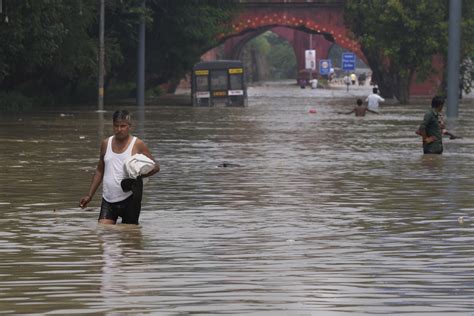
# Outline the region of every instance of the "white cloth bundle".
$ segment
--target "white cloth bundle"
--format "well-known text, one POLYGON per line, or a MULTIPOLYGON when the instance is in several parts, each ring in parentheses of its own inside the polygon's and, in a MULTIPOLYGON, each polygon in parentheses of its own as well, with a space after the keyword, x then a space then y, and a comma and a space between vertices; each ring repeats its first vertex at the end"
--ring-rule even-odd
POLYGON ((125 160, 125 164, 124 166, 126 174, 129 178, 136 179, 138 176, 146 174, 153 170, 155 166, 155 162, 146 156, 142 154, 135 154, 125 160))

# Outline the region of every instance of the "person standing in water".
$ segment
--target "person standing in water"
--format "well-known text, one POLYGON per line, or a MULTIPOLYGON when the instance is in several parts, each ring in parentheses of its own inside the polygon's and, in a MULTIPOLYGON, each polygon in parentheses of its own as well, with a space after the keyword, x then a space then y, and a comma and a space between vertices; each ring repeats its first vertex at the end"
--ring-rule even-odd
POLYGON ((365 106, 364 107, 363 102, 361 99, 357 99, 356 104, 357 102, 357 106, 353 108, 353 110, 349 112, 338 112, 338 114, 350 114, 355 113, 355 116, 360 117, 366 116, 365 115, 367 111, 376 114, 380 114, 377 112, 373 111, 369 109, 365 106))
POLYGON ((442 154, 443 150, 442 135, 442 127, 440 121, 440 117, 444 104, 444 98, 436 96, 432 99, 431 108, 424 116, 423 122, 420 125, 417 134, 421 136, 423 140, 423 150, 424 154, 442 154))
POLYGON ((347 75, 349 74, 346 74, 343 79, 343 81, 346 86, 346 92, 350 91, 349 90, 349 87, 351 83, 351 80, 349 76, 347 75))
POLYGON ((368 109, 372 110, 373 111, 377 111, 378 113, 379 107, 379 102, 383 102, 386 100, 379 95, 378 94, 378 90, 377 88, 373 88, 372 92, 374 92, 368 96, 365 101, 368 102, 368 109))
MULTIPOLYGON (((135 154, 142 154, 154 161, 154 159, 144 142, 130 134, 131 122, 131 117, 129 111, 123 110, 114 112, 113 117, 113 135, 103 140, 100 147, 100 157, 88 193, 80 199, 79 206, 84 209, 92 198, 101 183, 103 188, 102 202, 98 222, 104 224, 116 224, 118 217, 122 217, 122 224, 138 224, 139 214, 140 210, 135 208, 134 195, 132 191, 125 192, 122 188, 122 180, 127 178, 124 166, 126 160, 135 154)), ((148 177, 160 171, 160 165, 155 162, 154 169, 138 178, 141 184, 141 177, 148 177)), ((141 191, 139 198, 141 203, 141 191)))

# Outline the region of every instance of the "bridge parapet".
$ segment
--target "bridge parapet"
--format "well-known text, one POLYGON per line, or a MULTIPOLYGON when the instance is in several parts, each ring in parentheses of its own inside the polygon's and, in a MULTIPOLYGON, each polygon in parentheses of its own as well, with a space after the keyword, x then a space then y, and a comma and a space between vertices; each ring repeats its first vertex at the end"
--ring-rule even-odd
POLYGON ((302 31, 308 33, 323 35, 326 39, 348 50, 355 52, 360 58, 365 59, 361 51, 358 43, 352 39, 343 19, 343 5, 345 1, 341 0, 291 0, 235 0, 242 8, 241 12, 232 22, 232 31, 226 34, 222 34, 222 42, 230 38, 243 35, 247 33, 261 31, 280 26, 302 31))
POLYGON ((345 4, 345 0, 234 0, 235 3, 246 5, 269 5, 273 4, 284 5, 292 5, 290 6, 299 5, 331 5, 342 6, 345 4))

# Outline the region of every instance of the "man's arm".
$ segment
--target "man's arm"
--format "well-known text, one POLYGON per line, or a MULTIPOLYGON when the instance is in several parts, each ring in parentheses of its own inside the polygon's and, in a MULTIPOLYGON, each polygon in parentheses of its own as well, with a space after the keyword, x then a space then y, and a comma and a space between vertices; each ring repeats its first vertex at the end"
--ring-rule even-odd
POLYGON ((137 139, 136 143, 137 149, 137 153, 142 154, 146 156, 155 162, 155 165, 153 170, 146 174, 142 175, 142 177, 147 177, 151 176, 160 171, 160 167, 159 163, 155 161, 154 157, 153 157, 145 143, 142 140, 138 139, 137 139))
POLYGON ((436 140, 436 137, 434 136, 427 136, 425 129, 420 127, 417 134, 418 134, 422 137, 423 141, 424 144, 428 144, 436 140))
POLYGON ((356 109, 355 107, 352 111, 348 112, 336 112, 339 114, 351 114, 355 112, 356 110, 356 109))
POLYGON ((80 199, 80 201, 79 206, 82 208, 86 207, 88 203, 92 200, 92 198, 97 190, 103 179, 105 163, 104 160, 105 153, 107 148, 107 139, 102 142, 100 151, 100 155, 98 163, 88 192, 85 196, 80 199))

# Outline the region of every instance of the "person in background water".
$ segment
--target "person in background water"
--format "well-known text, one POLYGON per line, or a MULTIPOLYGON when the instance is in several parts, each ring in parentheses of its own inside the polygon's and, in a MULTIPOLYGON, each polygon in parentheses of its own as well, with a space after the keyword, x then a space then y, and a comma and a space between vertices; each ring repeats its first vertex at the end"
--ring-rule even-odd
POLYGON ((357 77, 355 73, 352 73, 350 76, 351 81, 352 85, 355 85, 356 83, 357 77))
MULTIPOLYGON (((463 137, 455 135, 453 133, 449 132, 446 128, 446 124, 444 120, 444 117, 442 113, 439 113, 439 122, 442 133, 442 135, 450 136, 449 137, 450 140, 461 138, 463 137)), ((419 129, 416 132, 416 134, 421 136, 419 129)))
POLYGON ((372 110, 373 111, 377 111, 378 113, 379 107, 379 102, 384 102, 385 100, 385 99, 378 95, 378 89, 374 87, 372 91, 373 93, 368 96, 365 101, 368 102, 368 109, 372 110))
POLYGON ((310 84, 312 89, 316 89, 318 84, 318 79, 314 78, 311 80, 310 79, 310 84))
POLYGON ((379 114, 378 112, 373 111, 369 109, 365 106, 364 107, 363 102, 361 99, 357 99, 356 104, 357 102, 357 106, 353 108, 353 110, 349 112, 338 112, 338 114, 350 114, 355 113, 355 116, 360 117, 366 116, 365 115, 367 111, 372 113, 379 114))
POLYGON ((301 89, 305 89, 307 84, 306 79, 303 78, 299 80, 299 84, 301 89))
POLYGON ((424 154, 442 154, 443 150, 442 137, 442 127, 440 121, 440 117, 444 104, 444 98, 436 96, 432 99, 431 108, 424 116, 423 122, 420 124, 419 128, 416 133, 422 137, 423 141, 423 150, 424 154))
MULTIPOLYGON (((81 208, 85 208, 91 200, 99 186, 103 181, 103 189, 102 202, 98 222, 104 224, 115 224, 120 215, 123 224, 138 224, 139 210, 134 210, 133 192, 124 192, 121 185, 121 181, 127 177, 124 166, 125 160, 135 154, 142 154, 154 161, 154 159, 145 143, 136 137, 130 135, 131 121, 131 117, 128 111, 124 110, 113 113, 113 135, 103 140, 100 147, 100 157, 87 195, 81 198, 79 204, 81 208)), ((155 162, 155 168, 141 177, 148 177, 160 171, 159 164, 155 162)))
POLYGON ((343 81, 346 86, 346 90, 347 92, 349 91, 349 87, 351 83, 351 81, 350 77, 346 74, 343 79, 343 81))

